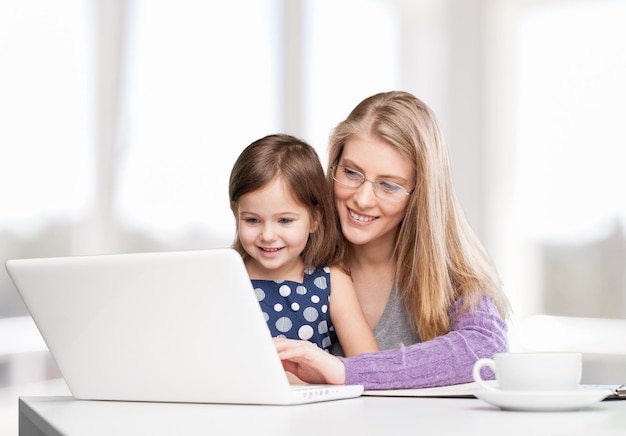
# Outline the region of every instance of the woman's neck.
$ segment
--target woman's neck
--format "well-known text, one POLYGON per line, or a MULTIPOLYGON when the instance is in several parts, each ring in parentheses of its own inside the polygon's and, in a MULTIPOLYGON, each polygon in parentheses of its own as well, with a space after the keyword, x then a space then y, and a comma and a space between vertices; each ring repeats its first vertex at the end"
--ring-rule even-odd
POLYGON ((395 261, 393 257, 393 245, 389 243, 385 244, 370 244, 355 246, 351 246, 350 269, 352 273, 353 279, 358 280, 365 277, 371 278, 373 274, 393 280, 393 276, 396 268, 395 261))
POLYGON ((351 267, 362 268, 368 268, 388 265, 393 263, 392 258, 395 240, 388 240, 375 243, 374 242, 362 245, 351 245, 351 267))
POLYGON ((393 286, 396 268, 395 260, 392 256, 393 251, 392 247, 375 247, 371 245, 353 246, 350 261, 351 275, 354 283, 357 296, 369 325, 372 329, 377 325, 387 305, 390 293, 393 286))

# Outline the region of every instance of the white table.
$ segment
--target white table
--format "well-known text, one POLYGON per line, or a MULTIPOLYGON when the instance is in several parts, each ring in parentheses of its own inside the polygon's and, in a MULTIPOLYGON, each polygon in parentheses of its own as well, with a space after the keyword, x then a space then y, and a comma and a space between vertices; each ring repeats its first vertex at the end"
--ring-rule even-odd
POLYGON ((548 435, 552 436, 565 435, 626 435, 626 401, 604 401, 574 412, 520 412, 502 411, 477 399, 459 398, 405 398, 371 397, 295 406, 263 406, 87 401, 75 400, 71 397, 22 397, 19 401, 19 414, 20 436, 43 435, 177 435, 240 435, 249 434, 275 436, 287 435, 344 436, 417 434, 422 435, 548 435))

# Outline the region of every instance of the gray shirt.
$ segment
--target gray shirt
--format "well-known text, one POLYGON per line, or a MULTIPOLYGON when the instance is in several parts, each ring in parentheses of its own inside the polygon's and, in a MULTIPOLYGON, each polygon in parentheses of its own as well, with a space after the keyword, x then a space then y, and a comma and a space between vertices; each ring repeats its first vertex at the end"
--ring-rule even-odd
POLYGON ((379 346, 380 350, 396 348, 401 344, 411 345, 422 341, 412 327, 409 319, 409 315, 403 305, 395 285, 390 294, 390 296, 384 311, 378 323, 374 329, 374 334, 379 346))
MULTIPOLYGON (((374 329, 374 334, 379 346, 380 350, 392 349, 398 347, 400 344, 409 345, 421 342, 420 338, 414 331, 409 320, 409 316, 403 305, 395 285, 390 294, 387 304, 381 317, 378 323, 374 329)), ((343 357, 344 355, 341 345, 336 341, 331 348, 331 353, 343 357)))

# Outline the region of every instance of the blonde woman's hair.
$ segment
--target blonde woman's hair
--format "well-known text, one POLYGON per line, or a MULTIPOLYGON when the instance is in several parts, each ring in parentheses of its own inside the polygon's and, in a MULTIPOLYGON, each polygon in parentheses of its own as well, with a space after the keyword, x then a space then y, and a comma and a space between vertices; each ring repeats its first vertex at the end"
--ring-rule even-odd
MULTIPOLYGON (((489 257, 470 226, 455 195, 444 137, 435 115, 427 105, 409 93, 396 91, 374 95, 364 100, 331 132, 327 178, 327 182, 332 186, 332 166, 339 164, 347 139, 357 136, 378 138, 392 146, 414 166, 416 185, 407 205, 405 216, 398 229, 393 255, 397 265, 395 282, 416 331, 422 340, 428 340, 451 331, 449 308, 456 299, 463 298, 462 310, 470 310, 481 296, 487 296, 493 299, 503 319, 507 318, 509 310, 508 300, 502 291, 499 278, 489 257)), ((350 243, 344 239, 343 265, 348 268, 350 261, 350 243)))
MULTIPOLYGON (((314 148, 298 138, 284 134, 272 134, 257 140, 244 149, 233 166, 229 182, 229 197, 231 203, 238 204, 241 196, 260 189, 278 177, 297 202, 307 208, 312 220, 319 214, 320 221, 316 231, 310 234, 306 245, 301 255, 305 265, 317 267, 334 264, 337 258, 340 233, 334 219, 332 199, 319 158, 314 148)), ((240 242, 237 222, 237 230, 232 247, 241 254, 244 259, 248 256, 240 242)))

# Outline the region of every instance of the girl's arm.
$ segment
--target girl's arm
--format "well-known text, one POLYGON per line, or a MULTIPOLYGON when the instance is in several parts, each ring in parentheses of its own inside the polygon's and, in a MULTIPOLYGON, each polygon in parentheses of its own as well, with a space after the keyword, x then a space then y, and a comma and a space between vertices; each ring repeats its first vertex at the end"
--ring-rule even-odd
POLYGON ((373 333, 372 329, 367 322, 357 297, 351 277, 338 267, 330 267, 331 292, 329 304, 331 320, 337 334, 339 341, 346 356, 355 356, 363 353, 378 352, 379 348, 373 333))

